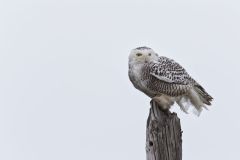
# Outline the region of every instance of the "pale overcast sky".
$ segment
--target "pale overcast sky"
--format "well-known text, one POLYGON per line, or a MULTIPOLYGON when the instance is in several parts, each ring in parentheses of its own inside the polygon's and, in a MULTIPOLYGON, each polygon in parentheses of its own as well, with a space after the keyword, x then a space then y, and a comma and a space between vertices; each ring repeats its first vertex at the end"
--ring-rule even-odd
POLYGON ((75 0, 0 0, 0 160, 145 160, 145 138, 146 122, 150 107, 149 103, 150 99, 133 87, 128 78, 128 55, 131 49, 143 45, 153 48, 157 53, 174 59, 187 69, 187 70, 215 99, 209 111, 204 111, 199 118, 192 114, 183 114, 177 106, 173 107, 181 119, 183 134, 183 160, 213 160, 240 159, 239 151, 240 137, 239 97, 240 67, 240 2, 236 0, 144 0, 133 1, 123 0, 119 1, 75 0))

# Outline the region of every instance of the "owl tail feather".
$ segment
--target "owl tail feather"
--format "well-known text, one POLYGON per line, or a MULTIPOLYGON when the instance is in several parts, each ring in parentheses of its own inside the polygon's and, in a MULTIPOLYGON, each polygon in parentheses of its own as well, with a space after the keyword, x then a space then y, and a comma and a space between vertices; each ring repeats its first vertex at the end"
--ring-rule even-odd
POLYGON ((180 107, 181 110, 187 114, 188 114, 188 110, 189 110, 191 104, 190 103, 188 98, 184 96, 180 96, 182 97, 177 97, 176 102, 180 107))
POLYGON ((211 105, 211 101, 214 99, 199 85, 197 85, 195 86, 189 90, 187 94, 183 96, 180 96, 176 98, 176 103, 181 107, 179 108, 187 114, 190 107, 190 106, 194 106, 190 108, 195 115, 199 116, 203 109, 204 108, 208 110, 209 109, 205 106, 207 105, 211 105))
POLYGON ((198 94, 200 98, 203 102, 203 103, 207 105, 211 105, 211 102, 213 99, 205 90, 201 85, 195 85, 194 88, 195 90, 198 94))
POLYGON ((194 86, 191 90, 190 88, 188 95, 190 102, 194 107, 193 113, 197 115, 198 117, 203 109, 204 108, 208 110, 206 106, 207 105, 211 105, 211 101, 214 99, 204 90, 204 88, 199 85, 194 86))

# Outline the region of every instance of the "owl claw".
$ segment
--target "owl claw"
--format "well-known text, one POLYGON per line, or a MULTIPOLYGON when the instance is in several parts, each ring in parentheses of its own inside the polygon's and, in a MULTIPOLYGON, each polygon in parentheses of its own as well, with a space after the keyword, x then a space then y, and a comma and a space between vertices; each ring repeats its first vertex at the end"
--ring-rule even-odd
POLYGON ((164 106, 160 106, 163 104, 159 103, 160 102, 153 99, 151 99, 150 103, 152 107, 154 104, 155 103, 158 107, 158 108, 168 116, 170 116, 172 114, 169 109, 169 107, 164 106))
POLYGON ((162 95, 160 96, 156 96, 151 99, 156 102, 163 110, 168 110, 174 103, 171 99, 166 96, 162 95))
POLYGON ((167 100, 163 99, 163 97, 159 97, 155 96, 157 97, 153 97, 151 101, 151 104, 155 102, 156 104, 157 102, 157 104, 161 110, 165 112, 169 111, 169 109, 172 104, 165 101, 167 100))

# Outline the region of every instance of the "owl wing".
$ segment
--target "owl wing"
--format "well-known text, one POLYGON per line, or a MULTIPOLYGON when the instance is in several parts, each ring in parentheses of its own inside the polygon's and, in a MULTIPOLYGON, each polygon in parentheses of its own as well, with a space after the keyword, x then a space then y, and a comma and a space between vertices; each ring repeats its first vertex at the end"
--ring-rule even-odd
POLYGON ((183 67, 179 64, 173 60, 166 57, 159 57, 158 61, 154 62, 151 67, 150 72, 151 75, 160 80, 169 83, 182 84, 186 85, 194 81, 189 75, 183 67))

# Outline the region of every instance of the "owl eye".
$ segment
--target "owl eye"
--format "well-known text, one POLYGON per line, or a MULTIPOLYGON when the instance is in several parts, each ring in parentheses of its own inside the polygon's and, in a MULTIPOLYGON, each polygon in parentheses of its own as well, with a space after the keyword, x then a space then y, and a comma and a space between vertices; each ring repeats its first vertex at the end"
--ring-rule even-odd
POLYGON ((151 56, 151 53, 149 53, 148 56, 151 56))
POLYGON ((140 53, 135 54, 138 56, 142 56, 142 54, 140 53))

